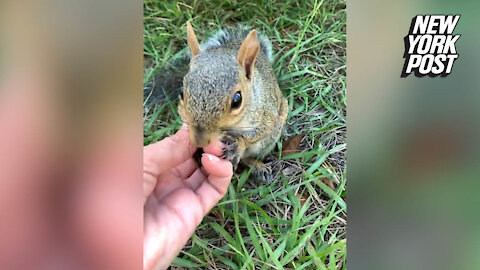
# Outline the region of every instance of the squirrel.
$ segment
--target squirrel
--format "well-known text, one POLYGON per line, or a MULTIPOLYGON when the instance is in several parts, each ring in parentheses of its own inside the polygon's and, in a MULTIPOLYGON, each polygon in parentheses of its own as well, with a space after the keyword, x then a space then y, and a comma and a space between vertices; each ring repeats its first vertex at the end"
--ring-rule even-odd
POLYGON ((232 162, 235 170, 240 160, 253 169, 252 173, 255 178, 265 183, 270 183, 273 179, 270 168, 261 161, 274 147, 276 142, 279 138, 287 117, 288 109, 288 103, 280 89, 273 69, 271 65, 272 57, 271 43, 266 37, 253 30, 249 31, 244 28, 233 28, 221 30, 214 35, 204 44, 199 44, 191 24, 187 21, 187 42, 191 54, 188 71, 183 79, 183 88, 179 96, 178 112, 183 122, 189 126, 190 142, 200 148, 209 145, 213 140, 218 139, 225 144, 222 157, 232 162))

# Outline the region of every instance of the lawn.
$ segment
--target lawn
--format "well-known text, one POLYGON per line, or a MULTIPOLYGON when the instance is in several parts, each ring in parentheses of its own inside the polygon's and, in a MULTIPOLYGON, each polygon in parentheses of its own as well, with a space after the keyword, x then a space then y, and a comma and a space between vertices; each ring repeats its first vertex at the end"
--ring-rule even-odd
MULTIPOLYGON (((273 65, 281 88, 289 103, 289 113, 286 126, 276 148, 269 156, 275 163, 276 181, 267 186, 249 180, 250 170, 235 174, 226 196, 203 221, 182 253, 174 260, 172 269, 196 268, 207 269, 346 269, 346 167, 345 162, 346 140, 346 20, 345 1, 330 0, 320 1, 234 1, 144 1, 144 78, 146 83, 186 46, 186 21, 191 20, 200 43, 223 26, 231 26, 239 23, 256 28, 270 38, 273 44, 275 61, 273 65)), ((144 115, 144 145, 150 144, 174 133, 182 123, 176 111, 177 99, 156 105, 144 115)))

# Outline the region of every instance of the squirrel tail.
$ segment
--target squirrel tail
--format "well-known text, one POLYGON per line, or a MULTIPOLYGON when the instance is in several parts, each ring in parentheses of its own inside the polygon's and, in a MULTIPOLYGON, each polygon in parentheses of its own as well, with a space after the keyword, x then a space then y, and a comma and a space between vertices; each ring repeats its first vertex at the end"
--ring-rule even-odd
POLYGON ((154 76, 144 86, 144 96, 143 100, 144 112, 147 112, 152 106, 166 102, 175 101, 182 90, 183 84, 183 77, 188 73, 190 59, 190 55, 187 50, 183 50, 171 59, 168 63, 154 71, 154 76))
MULTIPOLYGON (((221 47, 228 44, 233 42, 237 43, 241 43, 247 36, 252 29, 250 27, 243 25, 239 25, 231 27, 224 27, 218 31, 213 35, 204 43, 201 46, 202 49, 206 49, 214 47, 221 47)), ((264 35, 260 32, 258 32, 257 36, 260 43, 260 47, 261 51, 265 54, 270 62, 273 62, 273 55, 272 44, 270 40, 264 35)))

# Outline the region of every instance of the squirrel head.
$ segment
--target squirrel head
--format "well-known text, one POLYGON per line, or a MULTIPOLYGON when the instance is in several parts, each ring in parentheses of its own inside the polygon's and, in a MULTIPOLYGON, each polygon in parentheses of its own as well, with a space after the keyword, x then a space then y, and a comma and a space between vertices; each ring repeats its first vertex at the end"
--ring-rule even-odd
POLYGON ((199 46, 197 39, 189 22, 187 22, 187 38, 191 53, 190 69, 184 78, 183 92, 180 96, 179 113, 183 121, 188 124, 190 132, 190 141, 198 147, 203 147, 207 145, 213 140, 225 134, 243 120, 249 109, 252 101, 252 91, 255 60, 260 50, 260 44, 255 30, 251 31, 241 44, 239 49, 232 54, 230 50, 220 47, 202 51, 199 46))

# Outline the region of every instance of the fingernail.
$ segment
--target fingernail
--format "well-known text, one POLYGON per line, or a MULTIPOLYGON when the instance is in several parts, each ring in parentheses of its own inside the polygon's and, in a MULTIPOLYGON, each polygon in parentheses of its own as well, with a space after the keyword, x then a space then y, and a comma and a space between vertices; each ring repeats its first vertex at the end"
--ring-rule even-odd
POLYGON ((209 161, 213 162, 217 162, 221 160, 217 157, 213 155, 206 153, 202 154, 205 155, 206 155, 209 161))
POLYGON ((187 123, 183 123, 181 128, 188 128, 188 124, 187 123))

